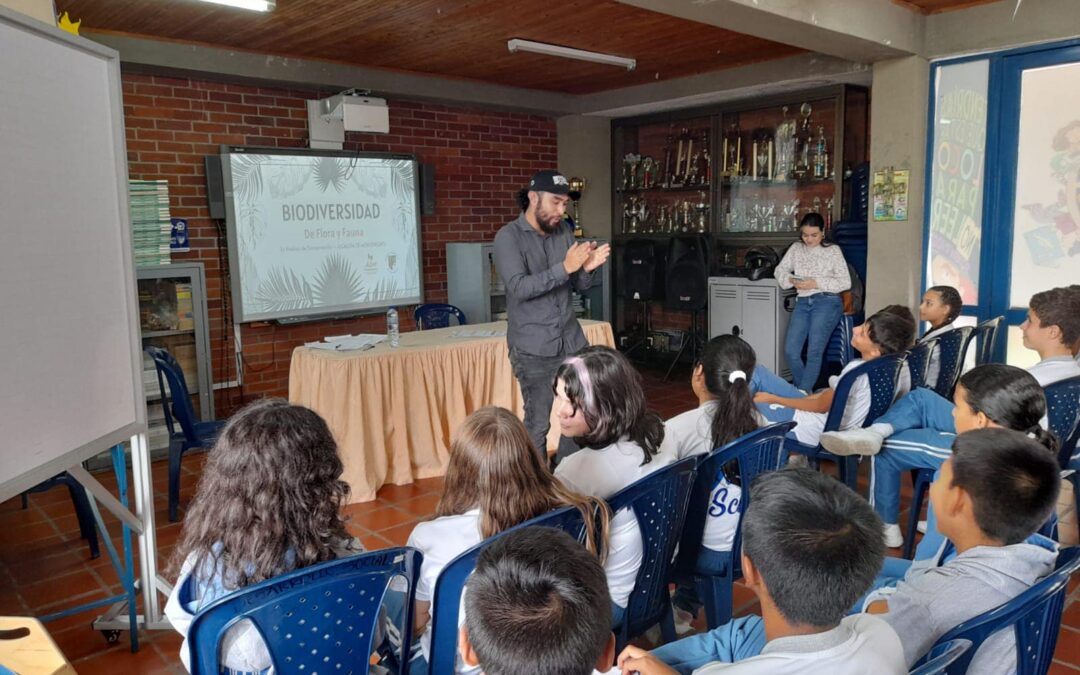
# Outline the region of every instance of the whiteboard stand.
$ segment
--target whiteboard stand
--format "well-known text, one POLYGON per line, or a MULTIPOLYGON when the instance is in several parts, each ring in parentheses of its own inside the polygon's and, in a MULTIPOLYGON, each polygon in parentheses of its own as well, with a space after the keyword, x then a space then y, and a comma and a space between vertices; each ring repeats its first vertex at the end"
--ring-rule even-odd
MULTIPOLYGON (((141 433, 131 437, 133 481, 132 485, 135 498, 135 514, 127 508, 126 465, 122 446, 116 446, 113 451, 120 495, 119 500, 79 465, 69 471, 87 490, 98 525, 122 584, 130 593, 122 599, 112 598, 107 602, 99 601, 89 606, 112 605, 108 611, 93 622, 93 628, 104 631, 111 640, 117 636, 110 631, 132 630, 135 626, 147 630, 172 630, 171 624, 163 617, 158 593, 170 594, 173 586, 157 574, 156 536, 147 434, 141 433), (124 559, 122 564, 112 547, 112 542, 97 511, 98 502, 119 518, 124 526, 124 559), (140 574, 135 579, 129 541, 129 530, 137 533, 140 553, 140 574), (134 614, 133 609, 136 591, 142 591, 144 614, 134 614), (150 584, 143 580, 154 580, 150 584)), ((55 618, 85 610, 88 606, 84 606, 45 618, 55 618)), ((132 635, 133 651, 137 650, 137 636, 132 635)))

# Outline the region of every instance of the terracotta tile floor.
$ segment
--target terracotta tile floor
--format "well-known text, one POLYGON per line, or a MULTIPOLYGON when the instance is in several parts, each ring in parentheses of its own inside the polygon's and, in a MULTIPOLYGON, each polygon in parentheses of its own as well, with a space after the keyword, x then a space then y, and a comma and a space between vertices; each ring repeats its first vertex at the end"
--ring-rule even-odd
MULTIPOLYGON (((31 495, 29 508, 22 511, 18 498, 0 504, 0 615, 43 615, 119 592, 120 588, 104 550, 100 559, 90 561, 87 547, 81 542, 67 490, 58 489, 31 495)), ((143 632, 140 637, 141 651, 134 655, 129 651, 126 633, 117 644, 110 644, 89 625, 103 610, 97 609, 47 624, 47 628, 79 673, 185 673, 177 656, 181 641, 172 631, 143 632)), ((351 531, 370 549, 404 544, 415 523, 432 513, 443 483, 436 477, 405 486, 388 485, 381 489, 375 502, 347 506, 351 531)), ((660 372, 644 371, 649 405, 666 418, 696 406, 685 370, 665 383, 660 372)), ((1080 579, 1073 579, 1052 673, 1080 674, 1080 579)), ((180 533, 180 524, 169 524, 166 515, 166 465, 164 461, 153 464, 159 568, 164 570, 180 533)), ((205 456, 197 454, 184 458, 182 482, 183 503, 192 496, 205 456)), ((736 587, 737 616, 758 610, 756 600, 746 588, 736 587)), ((119 529, 116 519, 106 513, 105 520, 115 534, 119 529)), ((97 476, 105 486, 116 487, 111 474, 97 476)), ((865 494, 866 467, 860 480, 865 494)))

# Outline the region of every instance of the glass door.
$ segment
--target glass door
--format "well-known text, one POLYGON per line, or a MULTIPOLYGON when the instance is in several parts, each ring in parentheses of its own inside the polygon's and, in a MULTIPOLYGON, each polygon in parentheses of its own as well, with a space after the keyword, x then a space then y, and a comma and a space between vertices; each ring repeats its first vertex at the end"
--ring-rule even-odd
POLYGON ((1010 364, 1026 368, 1039 360, 1036 353, 1023 347, 1019 325, 1024 320, 1031 295, 1050 288, 1080 283, 1080 46, 1005 57, 1002 62, 1002 84, 1000 148, 996 217, 999 236, 989 252, 994 270, 1008 270, 990 279, 992 315, 1005 315, 1008 326, 1005 357, 1010 364))

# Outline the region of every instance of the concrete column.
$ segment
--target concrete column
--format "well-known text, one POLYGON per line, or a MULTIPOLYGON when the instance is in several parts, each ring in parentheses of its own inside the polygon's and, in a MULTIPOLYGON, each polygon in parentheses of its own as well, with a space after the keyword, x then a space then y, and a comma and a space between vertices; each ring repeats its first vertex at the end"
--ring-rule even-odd
POLYGON ((611 146, 610 119, 605 117, 570 115, 557 118, 558 168, 567 177, 583 177, 587 182, 580 202, 581 223, 587 237, 611 238, 611 146))
POLYGON ((910 171, 908 220, 897 222, 874 222, 871 209, 869 226, 869 240, 866 307, 870 313, 888 304, 899 303, 914 308, 918 303, 922 265, 924 213, 925 163, 929 82, 929 63, 921 57, 912 56, 878 62, 873 65, 873 77, 871 111, 871 173, 890 167, 897 170, 906 169, 910 171))

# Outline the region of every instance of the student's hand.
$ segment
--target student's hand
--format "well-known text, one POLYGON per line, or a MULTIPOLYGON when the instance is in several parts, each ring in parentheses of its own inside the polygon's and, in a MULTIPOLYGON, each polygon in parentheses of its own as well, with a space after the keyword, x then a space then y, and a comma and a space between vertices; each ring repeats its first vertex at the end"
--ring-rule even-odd
POLYGON ((565 256, 563 266, 568 275, 576 272, 581 269, 592 253, 593 247, 593 242, 580 242, 571 245, 565 256))
POLYGON ((755 394, 753 400, 756 403, 770 404, 778 402, 778 397, 771 393, 762 391, 755 394))
POLYGON ((647 651, 631 645, 625 648, 618 658, 618 666, 623 675, 628 675, 635 672, 641 675, 660 675, 677 674, 675 670, 669 667, 647 651))
POLYGON ((588 258, 584 264, 584 268, 586 272, 591 272, 606 262, 610 254, 610 244, 606 244, 597 247, 594 241, 592 245, 592 249, 588 258))
POLYGON ((794 287, 800 290, 807 290, 819 288, 815 279, 809 278, 808 279, 796 280, 792 281, 794 287))

